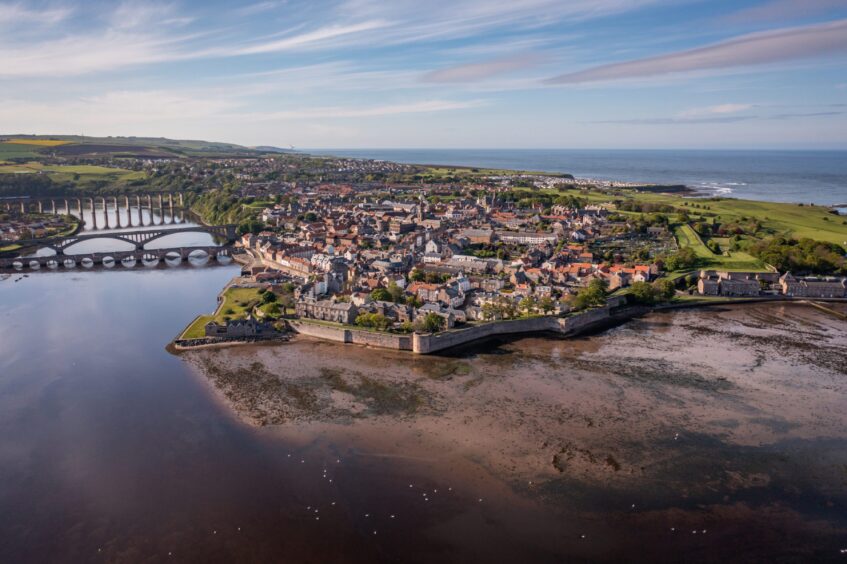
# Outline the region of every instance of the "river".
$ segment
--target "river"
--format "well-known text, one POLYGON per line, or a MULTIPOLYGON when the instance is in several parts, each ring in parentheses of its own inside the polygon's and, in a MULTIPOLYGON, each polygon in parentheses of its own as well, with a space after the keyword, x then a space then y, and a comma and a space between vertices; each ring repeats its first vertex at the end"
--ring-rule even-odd
POLYGON ((847 543, 847 331, 843 321, 800 306, 761 306, 652 315, 597 335, 569 341, 541 338, 495 341, 433 359, 302 339, 280 346, 245 346, 172 355, 164 347, 196 314, 212 310, 217 292, 238 269, 233 266, 20 273, 0 279, 0 559, 5 562, 272 562, 390 562, 394 561, 551 562, 573 559, 605 561, 839 559, 847 543))

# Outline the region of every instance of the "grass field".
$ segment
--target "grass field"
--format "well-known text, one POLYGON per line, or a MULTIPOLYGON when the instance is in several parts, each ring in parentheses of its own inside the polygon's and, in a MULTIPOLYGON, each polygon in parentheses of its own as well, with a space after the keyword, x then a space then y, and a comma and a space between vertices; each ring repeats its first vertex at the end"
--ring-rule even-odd
POLYGON ((541 191, 554 195, 570 195, 582 198, 590 203, 601 203, 624 199, 631 199, 636 201, 670 205, 680 209, 684 209, 693 215, 715 213, 717 222, 726 223, 738 222, 743 218, 751 218, 760 221, 763 227, 779 235, 796 238, 809 238, 847 246, 847 217, 832 215, 826 207, 794 204, 733 199, 698 199, 671 194, 623 191, 619 195, 597 190, 549 190, 541 191), (693 208, 694 204, 698 204, 701 208, 693 208))
POLYGON ((0 142, 0 160, 10 159, 36 158, 39 154, 39 147, 30 145, 16 144, 4 142, 0 142))
POLYGON ((736 251, 727 251, 723 254, 713 253, 704 243, 697 233, 687 224, 683 224, 676 227, 674 233, 680 247, 689 247, 693 249, 697 257, 701 259, 704 267, 723 270, 750 271, 766 271, 765 265, 749 254, 736 251))
POLYGON ((116 168, 105 167, 90 165, 46 165, 36 162, 30 162, 22 164, 8 164, 0 165, 0 174, 33 174, 38 173, 47 174, 54 182, 75 182, 81 184, 85 184, 89 182, 105 180, 111 182, 122 183, 145 178, 145 173, 116 168))
POLYGON ((214 314, 198 316, 183 332, 179 339, 196 339, 205 337, 205 325, 211 320, 223 324, 225 316, 231 319, 244 319, 260 301, 259 288, 228 288, 223 295, 223 299, 214 314), (225 313, 230 311, 233 313, 225 313))

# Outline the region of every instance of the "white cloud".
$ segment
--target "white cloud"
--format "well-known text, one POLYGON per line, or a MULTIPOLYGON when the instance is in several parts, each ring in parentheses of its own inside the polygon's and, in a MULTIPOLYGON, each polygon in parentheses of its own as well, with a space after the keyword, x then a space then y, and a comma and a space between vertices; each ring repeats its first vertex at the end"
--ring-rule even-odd
POLYGON ((693 108, 679 113, 677 117, 688 118, 703 116, 708 116, 734 114, 751 109, 756 106, 749 104, 726 103, 726 104, 717 105, 699 108, 693 108))
POLYGON ((518 29, 532 29, 553 24, 562 20, 579 21, 633 11, 646 6, 662 3, 667 0, 525 0, 508 2, 491 0, 428 0, 424 5, 418 0, 346 0, 339 10, 343 14, 361 19, 383 18, 399 23, 380 39, 385 43, 420 41, 437 38, 466 37, 485 29, 507 27, 511 31, 518 29))
POLYGON ((560 75, 547 81, 551 84, 575 84, 650 77, 687 72, 759 65, 847 52, 847 19, 820 24, 744 35, 730 40, 699 48, 631 61, 608 64, 560 75))
POLYGON ((123 0, 108 16, 110 24, 113 29, 131 29, 138 28, 152 24, 159 24, 169 19, 175 12, 175 6, 169 3, 161 2, 129 0, 123 0))
POLYGON ((255 119, 293 120, 335 118, 357 118, 380 117, 404 114, 430 113, 475 108, 485 105, 485 101, 481 100, 462 101, 440 100, 431 100, 401 104, 392 104, 368 107, 331 107, 307 108, 296 110, 270 112, 254 115, 255 119))
POLYGON ((495 76, 521 70, 535 66, 541 59, 536 55, 528 54, 492 59, 481 62, 460 65, 428 72, 424 75, 423 80, 427 82, 446 83, 455 83, 479 81, 495 76))
POLYGON ((748 23, 754 21, 788 21, 798 18, 806 18, 847 6, 844 0, 773 0, 764 4, 744 9, 730 15, 727 19, 734 22, 748 23))
POLYGON ((333 25, 322 27, 312 31, 247 46, 235 49, 229 52, 225 49, 218 52, 222 55, 245 55, 277 52, 315 46, 319 44, 326 46, 328 42, 347 36, 356 35, 386 27, 388 22, 381 20, 371 20, 348 25, 333 25))
POLYGON ((141 64, 172 60, 187 56, 176 49, 180 38, 168 39, 117 31, 111 31, 99 36, 71 36, 64 38, 27 46, 0 47, 0 77, 70 76, 102 71, 108 71, 141 64))
POLYGON ((57 24, 68 18, 71 14, 72 10, 68 8, 53 8, 38 10, 28 8, 22 3, 0 3, 0 26, 11 25, 19 25, 23 24, 48 26, 57 24))
POLYGON ((250 16, 271 11, 283 5, 286 2, 279 0, 270 0, 268 1, 264 1, 258 2, 236 9, 235 13, 242 16, 250 16))

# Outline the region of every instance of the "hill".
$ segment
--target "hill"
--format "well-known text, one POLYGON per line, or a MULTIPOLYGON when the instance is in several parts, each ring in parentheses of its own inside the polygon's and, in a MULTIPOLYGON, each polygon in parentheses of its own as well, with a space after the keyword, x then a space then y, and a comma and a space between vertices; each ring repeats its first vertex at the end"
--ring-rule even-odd
POLYGON ((116 157, 156 158, 209 157, 252 157, 278 152, 278 150, 266 150, 259 148, 250 148, 234 144, 193 140, 175 140, 164 138, 130 137, 93 137, 69 135, 46 135, 0 134, 0 160, 11 161, 36 158, 40 156, 95 157, 111 156, 116 157))

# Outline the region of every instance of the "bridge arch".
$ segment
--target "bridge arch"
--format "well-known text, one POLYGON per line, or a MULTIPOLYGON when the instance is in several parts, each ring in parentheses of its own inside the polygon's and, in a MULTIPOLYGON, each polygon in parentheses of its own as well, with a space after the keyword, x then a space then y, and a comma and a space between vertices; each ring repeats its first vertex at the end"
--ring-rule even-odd
POLYGON ((61 253, 69 256, 85 254, 90 254, 95 252, 102 253, 116 253, 137 250, 139 246, 134 242, 121 237, 112 237, 105 234, 103 236, 97 237, 89 237, 71 242, 59 248, 61 253), (114 241, 119 244, 110 246, 114 247, 106 250, 88 248, 92 242, 96 242, 100 243, 104 241, 114 241))

